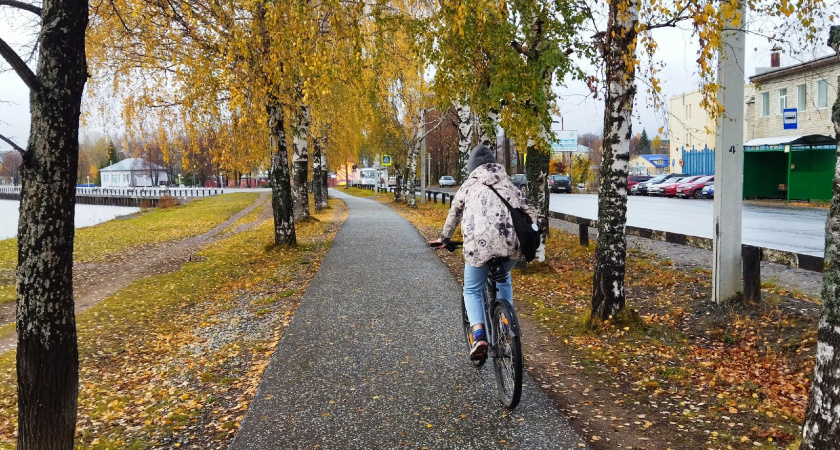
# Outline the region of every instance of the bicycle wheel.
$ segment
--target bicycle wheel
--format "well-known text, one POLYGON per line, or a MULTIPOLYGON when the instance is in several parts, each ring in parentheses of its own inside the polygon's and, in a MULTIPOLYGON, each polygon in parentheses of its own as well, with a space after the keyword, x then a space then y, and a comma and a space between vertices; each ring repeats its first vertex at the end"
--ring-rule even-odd
POLYGON ((523 364, 518 320, 511 304, 506 300, 502 299, 494 303, 492 315, 493 327, 495 329, 493 347, 493 363, 500 400, 509 409, 514 409, 518 404, 521 397, 523 364))
POLYGON ((486 358, 476 360, 469 357, 469 353, 472 347, 472 332, 469 319, 467 314, 463 297, 462 298, 462 309, 461 313, 462 321, 462 325, 467 351, 468 359, 472 365, 476 367, 480 367, 486 362, 486 358))

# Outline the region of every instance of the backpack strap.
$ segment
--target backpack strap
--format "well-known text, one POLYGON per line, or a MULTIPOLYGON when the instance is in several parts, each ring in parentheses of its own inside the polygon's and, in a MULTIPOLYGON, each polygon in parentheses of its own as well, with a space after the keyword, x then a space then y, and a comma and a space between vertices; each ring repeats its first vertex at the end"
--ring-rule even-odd
POLYGON ((494 187, 489 185, 484 185, 486 186, 495 193, 506 206, 511 213, 513 210, 512 206, 502 197, 494 187))

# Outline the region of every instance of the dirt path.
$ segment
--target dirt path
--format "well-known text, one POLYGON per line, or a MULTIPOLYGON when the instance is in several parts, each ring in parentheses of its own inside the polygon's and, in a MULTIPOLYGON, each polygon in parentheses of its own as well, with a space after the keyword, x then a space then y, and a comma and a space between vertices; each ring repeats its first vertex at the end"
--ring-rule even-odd
MULTIPOLYGON (((271 218, 271 212, 268 192, 262 192, 256 201, 206 233, 179 241, 169 241, 130 249, 110 262, 77 264, 74 268, 74 290, 76 315, 82 312, 134 282, 149 276, 173 272, 179 270, 181 266, 191 258, 193 253, 208 244, 250 229, 271 218), (259 207, 264 208, 254 221, 239 225, 227 233, 222 232, 259 207)), ((0 323, 9 323, 15 320, 15 301, 0 305, 0 323)), ((0 355, 16 347, 16 333, 0 336, 0 355)))

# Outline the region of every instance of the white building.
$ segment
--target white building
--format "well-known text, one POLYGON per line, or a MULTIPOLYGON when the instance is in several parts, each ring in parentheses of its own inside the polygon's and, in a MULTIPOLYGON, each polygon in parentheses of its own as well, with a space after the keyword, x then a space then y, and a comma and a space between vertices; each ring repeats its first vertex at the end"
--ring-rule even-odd
POLYGON ((139 158, 128 158, 107 167, 100 169, 101 187, 146 187, 162 185, 168 185, 169 182, 167 173, 164 167, 151 163, 139 158))

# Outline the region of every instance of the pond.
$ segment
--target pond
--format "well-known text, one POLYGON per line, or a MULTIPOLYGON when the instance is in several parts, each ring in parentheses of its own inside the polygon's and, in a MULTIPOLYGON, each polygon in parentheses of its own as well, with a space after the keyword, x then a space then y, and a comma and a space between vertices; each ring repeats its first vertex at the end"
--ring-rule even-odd
MULTIPOLYGON (((131 214, 140 210, 140 208, 134 207, 122 207, 110 206, 77 204, 75 211, 75 227, 80 228, 94 225, 111 220, 116 217, 131 214)), ((19 211, 18 213, 19 202, 12 200, 0 200, 0 239, 8 239, 16 236, 19 211)))

